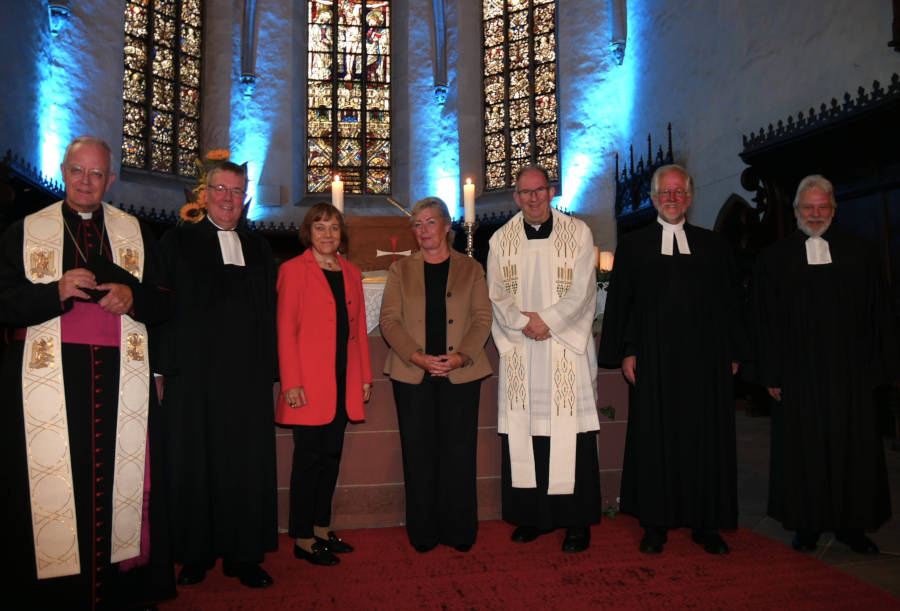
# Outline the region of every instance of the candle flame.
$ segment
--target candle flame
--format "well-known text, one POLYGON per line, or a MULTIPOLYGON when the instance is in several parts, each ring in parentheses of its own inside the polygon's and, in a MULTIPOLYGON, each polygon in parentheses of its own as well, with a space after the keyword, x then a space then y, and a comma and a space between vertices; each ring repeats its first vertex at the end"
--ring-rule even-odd
POLYGON ((336 175, 338 174, 334 175, 334 181, 336 182, 340 182, 340 175, 336 175))
POLYGON ((472 184, 472 180, 471 178, 467 178, 466 180, 466 184, 468 185, 472 184))

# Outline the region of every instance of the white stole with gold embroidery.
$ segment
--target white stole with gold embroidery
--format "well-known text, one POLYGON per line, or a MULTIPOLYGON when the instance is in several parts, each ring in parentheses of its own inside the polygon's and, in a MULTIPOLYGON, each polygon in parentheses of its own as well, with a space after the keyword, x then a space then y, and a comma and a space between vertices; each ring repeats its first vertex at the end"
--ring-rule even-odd
MULTIPOLYGON (((574 490, 576 437, 578 430, 576 390, 579 382, 574 358, 578 358, 557 337, 551 336, 550 352, 553 371, 551 376, 550 451, 548 494, 572 494, 574 490)), ((531 425, 531 400, 529 396, 530 365, 522 344, 503 355, 501 365, 504 375, 500 405, 507 404, 507 430, 510 455, 512 486, 519 488, 534 488, 536 484, 531 425)), ((551 303, 555 304, 567 294, 574 280, 575 261, 579 253, 576 222, 570 217, 554 212, 553 230, 547 239, 553 246, 553 285, 536 289, 551 291, 551 303)), ((497 259, 504 291, 514 299, 518 309, 522 308, 522 291, 520 247, 527 241, 521 220, 518 216, 499 230, 497 259)))
MULTIPOLYGON (((37 579, 43 579, 80 573, 74 492, 61 353, 61 331, 60 316, 27 328, 22 367, 22 393, 37 579)), ((139 555, 149 400, 149 364, 147 358, 147 333, 144 325, 124 314, 121 318, 119 394, 111 540, 111 562, 118 562, 139 555)), ((24 224, 23 255, 26 278, 31 282, 44 284, 58 281, 62 276, 62 257, 64 237, 62 201, 26 217, 24 224)), ((141 280, 144 266, 144 250, 138 219, 104 203, 104 221, 115 263, 141 280)))

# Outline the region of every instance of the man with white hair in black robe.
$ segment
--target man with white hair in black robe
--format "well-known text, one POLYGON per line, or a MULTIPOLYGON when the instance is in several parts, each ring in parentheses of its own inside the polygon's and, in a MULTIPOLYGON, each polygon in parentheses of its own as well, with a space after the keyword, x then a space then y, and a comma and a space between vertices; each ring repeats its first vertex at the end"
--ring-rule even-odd
POLYGON ((802 179, 793 204, 799 231, 762 251, 755 274, 755 299, 759 339, 761 381, 775 401, 773 408, 768 513, 796 534, 792 546, 799 551, 815 551, 821 532, 834 531, 838 540, 860 554, 878 554, 878 546, 864 534, 882 525, 892 515, 883 445, 872 391, 881 383, 900 380, 900 368, 894 322, 877 255, 865 241, 842 233, 832 226, 836 208, 833 186, 825 177, 814 175, 802 179))

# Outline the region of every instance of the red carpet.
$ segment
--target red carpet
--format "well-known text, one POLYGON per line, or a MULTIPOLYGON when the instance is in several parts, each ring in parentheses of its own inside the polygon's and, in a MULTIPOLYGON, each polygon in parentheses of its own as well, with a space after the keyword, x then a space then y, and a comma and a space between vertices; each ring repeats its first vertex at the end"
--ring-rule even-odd
POLYGON ((336 567, 322 568, 293 558, 291 540, 283 534, 279 552, 269 555, 264 565, 276 583, 266 590, 251 590, 222 575, 220 562, 202 584, 179 588, 179 598, 160 606, 161 610, 188 609, 344 609, 584 609, 588 608, 681 609, 900 609, 900 602, 883 591, 790 548, 743 529, 723 535, 733 553, 723 557, 710 556, 691 541, 687 528, 672 532, 662 556, 641 555, 636 548, 642 532, 635 519, 620 515, 592 528, 592 548, 581 554, 561 553, 562 529, 525 545, 509 542, 512 527, 500 521, 481 522, 477 544, 466 554, 441 546, 426 554, 417 554, 409 545, 403 528, 342 531, 341 536, 357 548, 336 567))

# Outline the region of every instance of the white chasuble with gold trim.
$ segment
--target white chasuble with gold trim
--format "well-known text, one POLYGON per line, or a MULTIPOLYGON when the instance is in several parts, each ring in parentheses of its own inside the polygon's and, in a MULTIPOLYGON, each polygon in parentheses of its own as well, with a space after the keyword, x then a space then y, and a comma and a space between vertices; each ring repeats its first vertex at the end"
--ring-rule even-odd
MULTIPOLYGON (((79 574, 80 570, 76 514, 62 363, 60 316, 27 328, 22 367, 22 393, 37 579, 79 574)), ((146 327, 124 314, 121 319, 119 392, 113 509, 111 562, 118 562, 139 555, 149 400, 149 369, 146 327)), ((25 218, 23 248, 25 276, 33 283, 45 284, 58 281, 62 276, 64 230, 61 201, 25 218)), ((140 280, 143 274, 144 250, 138 219, 104 203, 104 223, 115 263, 140 280)))
POLYGON ((492 335, 500 355, 498 410, 498 432, 507 434, 509 440, 512 486, 524 488, 537 486, 531 436, 550 436, 549 494, 572 494, 574 489, 576 433, 599 430, 596 382, 597 366, 591 331, 596 303, 596 284, 593 241, 590 230, 584 222, 553 210, 553 228, 549 238, 528 240, 524 231, 522 213, 517 214, 491 237, 487 269, 487 277, 494 316, 492 335), (551 337, 544 341, 530 340, 521 331, 530 321, 523 311, 537 312, 550 329, 551 337))

